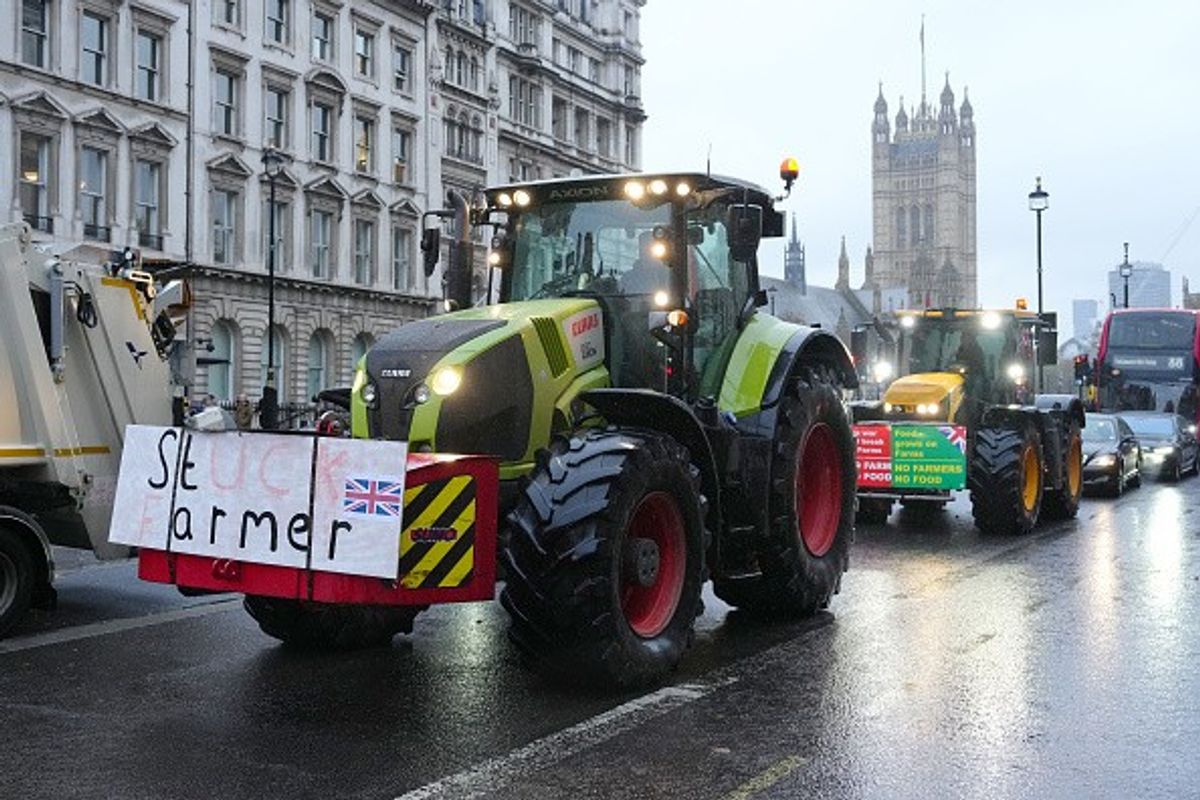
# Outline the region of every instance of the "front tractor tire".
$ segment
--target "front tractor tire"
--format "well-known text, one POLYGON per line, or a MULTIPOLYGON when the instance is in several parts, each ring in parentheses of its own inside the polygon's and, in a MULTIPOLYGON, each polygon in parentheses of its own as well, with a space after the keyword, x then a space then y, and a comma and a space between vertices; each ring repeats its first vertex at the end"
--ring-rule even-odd
POLYGON ((835 379, 826 371, 806 371, 794 382, 782 399, 773 447, 772 482, 769 510, 771 527, 758 554, 759 574, 714 580, 714 592, 726 603, 753 613, 772 616, 806 617, 827 606, 833 594, 839 591, 842 574, 847 569, 855 515, 856 474, 853 433, 835 379))
POLYGON ((1082 432, 1078 420, 1072 419, 1065 435, 1063 452, 1066 460, 1063 469, 1061 487, 1055 490, 1047 489, 1044 497, 1042 514, 1047 519, 1064 520, 1073 518, 1077 515, 1083 488, 1082 432))
POLYGON ((553 677, 592 680, 619 686, 634 686, 657 682, 676 666, 692 640, 694 621, 702 609, 705 500, 699 491, 699 473, 685 448, 667 436, 645 430, 597 429, 554 440, 541 456, 509 519, 509 540, 501 555, 507 579, 500 600, 511 616, 510 636, 528 664, 553 677))
POLYGON ((976 434, 973 460, 970 469, 970 493, 975 524, 984 534, 1009 536, 1029 533, 1037 524, 1043 501, 1043 453, 1040 440, 1032 423, 1011 427, 980 428, 976 434))
POLYGON ((398 633, 411 633, 414 619, 424 606, 380 606, 323 604, 259 596, 247 596, 244 600, 244 607, 264 633, 294 648, 310 650, 354 650, 388 645, 398 633))

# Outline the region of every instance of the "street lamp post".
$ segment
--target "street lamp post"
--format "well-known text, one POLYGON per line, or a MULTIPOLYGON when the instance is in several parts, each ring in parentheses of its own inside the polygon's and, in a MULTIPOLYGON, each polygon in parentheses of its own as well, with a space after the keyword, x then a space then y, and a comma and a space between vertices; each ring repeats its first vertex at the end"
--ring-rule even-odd
POLYGON ((1119 273, 1123 280, 1124 284, 1123 308, 1129 308, 1129 281, 1133 270, 1128 258, 1129 242, 1124 242, 1124 259, 1121 265, 1119 265, 1119 273))
POLYGON ((276 232, 275 228, 276 206, 276 181, 283 167, 284 155, 272 148, 268 148, 263 151, 262 161, 269 186, 268 223, 268 279, 267 283, 268 297, 267 372, 259 407, 260 427, 267 430, 275 429, 278 424, 278 399, 275 366, 275 312, 274 297, 276 262, 276 232))
MULTIPOLYGON (((1042 249, 1042 212, 1048 208, 1048 193, 1042 189, 1041 179, 1039 175, 1036 179, 1035 191, 1028 194, 1029 208, 1036 213, 1036 225, 1037 237, 1036 241, 1037 261, 1037 311, 1040 322, 1043 314, 1043 272, 1042 249)), ((1038 353, 1037 382, 1037 391, 1041 391, 1043 387, 1043 370, 1041 353, 1038 353)))

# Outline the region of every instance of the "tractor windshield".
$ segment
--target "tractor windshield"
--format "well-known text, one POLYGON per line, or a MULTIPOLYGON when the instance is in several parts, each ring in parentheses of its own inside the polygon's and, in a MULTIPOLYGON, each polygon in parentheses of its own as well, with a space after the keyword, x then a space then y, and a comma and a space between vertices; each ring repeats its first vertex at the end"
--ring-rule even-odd
POLYGON ((559 297, 585 290, 604 295, 650 295, 669 288, 669 271, 661 259, 669 251, 672 206, 668 201, 651 206, 639 205, 623 200, 551 203, 529 209, 516 216, 512 231, 514 250, 509 300, 522 300, 559 297))
POLYGON ((1027 326, 1019 326, 1011 319, 1003 320, 1001 324, 990 327, 982 323, 986 315, 957 318, 925 318, 917 320, 906 338, 906 358, 909 373, 920 373, 952 371, 965 373, 988 383, 993 383, 1006 374, 1013 364, 1031 365, 1033 360, 1033 331, 1027 326))

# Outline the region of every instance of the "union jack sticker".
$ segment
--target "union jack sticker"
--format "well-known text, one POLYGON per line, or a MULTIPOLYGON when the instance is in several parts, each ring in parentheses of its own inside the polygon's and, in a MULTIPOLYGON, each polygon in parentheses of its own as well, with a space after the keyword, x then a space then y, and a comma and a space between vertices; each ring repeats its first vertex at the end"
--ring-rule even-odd
POLYGON ((400 482, 365 478, 346 479, 342 508, 344 513, 398 517, 402 516, 403 500, 403 487, 400 482))
POLYGON ((947 439, 950 443, 958 448, 961 453, 965 454, 967 445, 966 429, 962 426, 939 426, 939 430, 947 439))

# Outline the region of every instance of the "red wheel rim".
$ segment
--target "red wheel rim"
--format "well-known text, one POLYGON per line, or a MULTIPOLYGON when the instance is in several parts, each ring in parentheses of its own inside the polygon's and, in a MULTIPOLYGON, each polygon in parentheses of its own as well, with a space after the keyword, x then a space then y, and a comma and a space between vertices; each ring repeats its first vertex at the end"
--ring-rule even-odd
POLYGON ((644 587, 626 566, 623 554, 618 556, 621 560, 620 579, 621 605, 626 621, 635 634, 644 638, 651 638, 661 633, 670 622, 679 603, 683 588, 686 558, 685 524, 680 510, 672 495, 659 491, 645 495, 634 511, 626 532, 626 543, 635 538, 649 539, 658 547, 659 565, 656 577, 651 585, 644 587))
POLYGON ((797 463, 795 467, 795 494, 800 537, 805 547, 813 556, 820 557, 827 553, 833 545, 840 523, 843 495, 839 453, 833 431, 827 424, 819 423, 811 428, 797 452, 797 463))

